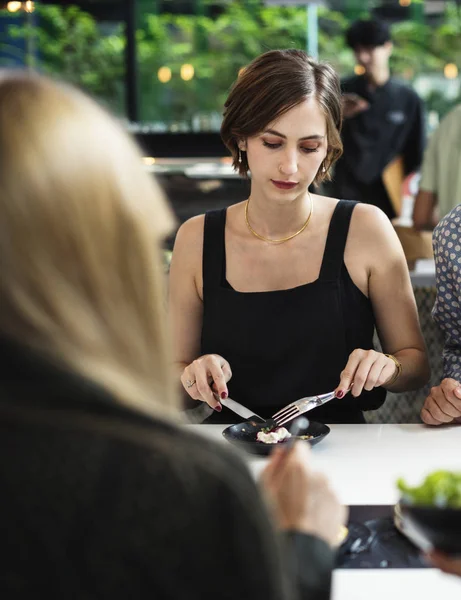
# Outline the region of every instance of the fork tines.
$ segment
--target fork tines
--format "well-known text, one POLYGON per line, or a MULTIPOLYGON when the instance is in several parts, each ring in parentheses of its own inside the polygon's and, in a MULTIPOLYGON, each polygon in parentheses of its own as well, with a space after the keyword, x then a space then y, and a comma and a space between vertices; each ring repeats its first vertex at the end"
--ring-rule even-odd
POLYGON ((298 416, 302 414, 300 410, 296 405, 292 404, 287 406, 276 413, 272 417, 278 427, 282 426, 289 421, 298 416))

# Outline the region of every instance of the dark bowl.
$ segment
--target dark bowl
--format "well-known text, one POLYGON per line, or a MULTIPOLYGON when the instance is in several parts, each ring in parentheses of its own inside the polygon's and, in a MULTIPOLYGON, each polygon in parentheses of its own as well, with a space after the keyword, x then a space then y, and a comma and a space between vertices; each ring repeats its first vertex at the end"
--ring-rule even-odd
POLYGON ((408 521, 422 537, 430 543, 433 548, 451 556, 461 556, 461 509, 447 508, 441 508, 426 506, 416 506, 410 505, 402 501, 400 504, 401 511, 404 521, 408 521))
MULTIPOLYGON (((266 444, 256 440, 257 433, 267 426, 267 422, 259 422, 257 418, 227 427, 222 433, 225 439, 236 446, 252 454, 267 456, 276 447, 286 442, 280 442, 276 444, 266 444)), ((308 427, 300 430, 300 435, 312 435, 313 437, 306 441, 312 446, 320 442, 324 437, 330 433, 330 428, 324 424, 310 421, 308 427)))

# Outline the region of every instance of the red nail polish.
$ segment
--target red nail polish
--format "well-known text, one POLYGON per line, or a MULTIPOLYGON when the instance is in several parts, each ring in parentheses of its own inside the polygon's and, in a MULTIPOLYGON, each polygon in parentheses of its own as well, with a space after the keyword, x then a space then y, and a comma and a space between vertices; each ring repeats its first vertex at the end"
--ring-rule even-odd
POLYGON ((336 393, 337 398, 341 399, 344 395, 344 392, 341 390, 336 393))
POLYGON ((214 409, 215 411, 220 412, 222 411, 222 407, 219 403, 214 409))
POLYGON ((227 393, 226 392, 222 392, 221 394, 221 398, 224 399, 228 398, 227 397, 227 393))

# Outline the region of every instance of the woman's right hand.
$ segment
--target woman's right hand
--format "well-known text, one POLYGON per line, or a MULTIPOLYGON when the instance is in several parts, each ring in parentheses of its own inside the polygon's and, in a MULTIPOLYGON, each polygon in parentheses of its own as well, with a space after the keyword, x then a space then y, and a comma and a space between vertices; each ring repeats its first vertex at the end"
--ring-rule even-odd
POLYGON ((185 368, 181 376, 181 382, 184 388, 191 398, 199 401, 206 402, 213 410, 221 411, 222 407, 216 397, 224 399, 228 396, 227 382, 232 378, 232 372, 229 363, 222 357, 216 354, 207 354, 196 359, 185 368))
POLYGON ((276 448, 273 452, 269 463, 262 475, 261 482, 273 508, 277 525, 281 530, 293 530, 317 536, 332 546, 338 545, 341 528, 345 524, 347 517, 347 509, 340 504, 324 475, 314 472, 310 466, 310 446, 304 442, 296 442, 293 448, 286 455, 282 447, 276 448))

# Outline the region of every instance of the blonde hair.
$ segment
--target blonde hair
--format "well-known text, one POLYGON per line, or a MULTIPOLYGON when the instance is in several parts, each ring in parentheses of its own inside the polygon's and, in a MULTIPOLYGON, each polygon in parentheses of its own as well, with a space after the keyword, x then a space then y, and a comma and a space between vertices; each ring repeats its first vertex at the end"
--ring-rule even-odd
POLYGON ((117 400, 148 413, 174 412, 178 402, 172 383, 160 242, 173 226, 173 218, 157 184, 143 168, 140 152, 119 124, 93 101, 77 90, 37 75, 20 72, 2 71, 0 79, 0 333, 36 349, 59 364, 92 380, 112 392, 117 400))

